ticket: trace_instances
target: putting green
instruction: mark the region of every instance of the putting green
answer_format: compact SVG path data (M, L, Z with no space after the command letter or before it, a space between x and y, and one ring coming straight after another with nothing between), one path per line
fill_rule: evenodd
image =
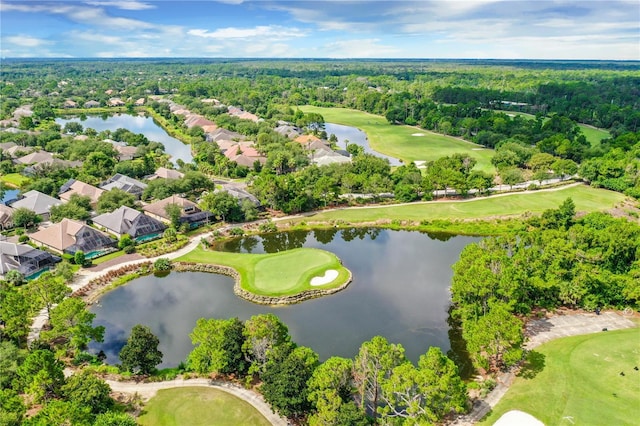
M230 267L239 272L241 288L255 294L274 297L295 295L311 289L330 289L342 286L350 279L350 273L341 263L337 256L332 253L323 250L310 248L300 248L272 254L258 254L232 253L207 250L198 247L189 253L177 259L177 261L219 265ZM339 273L334 280L322 285L311 285L311 280L315 277L324 276L328 270L335 270Z

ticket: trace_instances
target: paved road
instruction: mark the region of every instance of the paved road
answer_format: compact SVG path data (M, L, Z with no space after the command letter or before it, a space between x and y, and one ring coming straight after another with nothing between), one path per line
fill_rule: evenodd
M581 313L555 316L531 321L527 324L525 332L528 338L525 348L530 350L552 340L564 337L600 332L604 329L613 330L635 327L635 323L628 318L615 312L602 312L600 316L593 313ZM469 426L479 421L494 408L507 391L515 378L514 372L510 371L499 375L497 382L497 386L489 393L485 399L476 403L470 413L457 419L452 425L459 426Z
M113 391L133 394L138 393L144 400L148 400L156 394L158 390L181 387L211 387L231 394L249 403L254 407L274 426L288 426L287 420L274 413L260 394L228 382L214 381L207 379L176 379L169 381L145 383L125 382L106 380Z

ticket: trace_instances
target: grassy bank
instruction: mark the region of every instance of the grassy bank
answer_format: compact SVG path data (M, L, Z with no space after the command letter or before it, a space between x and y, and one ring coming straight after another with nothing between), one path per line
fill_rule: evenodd
M520 216L526 213L539 214L548 209L556 208L567 198L571 197L575 203L577 212L583 212L602 211L610 209L625 199L624 195L616 192L593 188L585 185L581 185L550 191L534 191L523 193L516 193L462 201L438 201L376 207L352 208L315 213L296 220L296 222L336 221L340 220L351 223L384 221L382 220L410 221L414 222L439 220L446 221L498 218L513 216Z
M30 182L30 179L27 177L18 173L12 173L0 176L0 181L10 188L14 188L18 189Z
M640 340L640 328L564 338L543 345L530 354L531 365L515 381L505 396L485 420L479 424L491 425L505 412L516 409L529 413L548 425L636 425L640 416L640 372L633 368L640 365L640 351L638 347Z
M195 426L199 425L224 426L270 426L270 422L256 409L248 403L224 391L205 387L188 387L161 390L150 400L137 420L140 425L180 426L185 425Z
M400 125L390 125L384 117L355 110L339 108L326 108L310 106L301 106L301 110L307 113L312 112L322 114L326 122L351 126L363 130L367 135L371 147L381 153L401 159L405 162L418 161L431 161L457 153L467 154L477 160L476 168L490 173L496 172L490 161L494 152L481 146L455 138L423 130L416 127Z
M189 253L176 259L176 261L201 263L228 266L239 272L241 279L241 287L245 290L255 294L274 297L296 295L306 290L335 288L344 284L349 278L349 271L342 266L339 259L332 253L318 249L302 248L271 254L258 254L232 253L207 250L198 247ZM332 282L319 286L311 286L310 282L313 277L324 275L327 270L338 270L338 275Z

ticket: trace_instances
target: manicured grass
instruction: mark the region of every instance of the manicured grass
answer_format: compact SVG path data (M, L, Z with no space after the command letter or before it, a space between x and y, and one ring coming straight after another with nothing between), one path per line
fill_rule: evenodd
M18 173L13 173L0 176L0 181L1 181L12 187L19 188L30 181L30 179Z
M119 251L113 252L108 254L104 256L99 257L95 259L92 259L92 264L94 265L98 265L105 262L116 258L121 256L125 254L124 251L120 250Z
M637 425L640 418L640 372L633 368L640 365L640 328L631 329L564 338L550 342L534 350L530 357L532 361L530 369L525 370L526 374L519 376L490 415L480 424L491 425L505 412L516 409L529 413L547 425Z
M536 191L483 198L461 202L451 201L438 201L423 203L414 203L406 205L395 205L379 207L355 208L323 212L302 218L297 221L319 221L342 220L353 223L362 222L372 222L380 220L407 220L411 221L432 220L478 219L521 215L526 212L539 214L547 209L556 208L567 198L571 197L575 204L577 212L584 212L601 211L609 209L626 198L623 194L605 190L593 188L585 185L581 185L553 191Z
M339 260L334 254L320 249L302 248L271 254L258 254L232 253L207 250L198 247L189 253L176 259L178 261L193 262L228 266L238 271L241 277L241 285L243 289L256 294L270 296L285 296L297 294L303 291L313 289L324 289L338 287L346 282L349 276L348 270L342 266ZM316 276L323 276L326 270L336 269L339 273L337 278L330 283L320 286L310 286L310 280Z
M355 110L339 108L326 108L311 106L303 106L299 109L306 113L312 112L321 114L327 122L355 127L360 129L366 133L370 144L373 149L386 155L401 159L406 163L414 161L431 161L457 153L467 154L477 160L476 169L494 173L495 169L490 161L494 154L494 151L464 140L435 133L415 127L403 125L390 125L384 117ZM423 134L423 136L412 136L415 134Z
M187 387L161 390L150 400L137 420L140 425L167 426L195 426L199 425L216 426L270 426L270 422L250 404L224 391L203 387Z
M595 147L599 146L602 139L610 138L610 134L608 131L581 124L579 124L579 128L580 127L588 142L590 143L591 147Z

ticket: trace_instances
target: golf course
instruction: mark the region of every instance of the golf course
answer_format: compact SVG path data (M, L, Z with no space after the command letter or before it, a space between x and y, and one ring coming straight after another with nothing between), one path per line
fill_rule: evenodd
M538 214L547 209L557 208L563 201L570 197L574 201L577 212L583 212L604 211L612 208L626 198L623 194L616 192L595 188L584 185L579 185L546 191L534 191L458 201L448 201L444 200L420 203L374 207L339 209L314 214L304 217L298 221L320 221L343 220L351 223L366 222L374 222L380 220L405 220L409 221L446 220L452 221L459 220L484 219L503 217L518 216L528 212Z
M563 338L544 344L530 353L524 369L503 398L481 425L491 425L504 413L511 410L520 410L529 413L547 425L636 425L640 416L640 346L640 328L621 330Z
M137 420L139 425L159 425L172 426L187 425L196 426L200 425L235 426L269 426L270 424L252 405L224 391L205 387L185 387L160 390L146 405L143 412Z
M327 122L355 127L366 132L371 148L383 154L400 159L406 163L414 161L433 161L444 156L449 156L455 153L467 154L477 160L476 169L491 173L496 170L491 163L494 151L461 139L435 133L415 127L403 125L390 125L384 117L355 110L340 108L327 108L311 106L303 106L299 109L306 113L320 113Z
M176 260L178 261L220 265L230 267L239 273L241 288L255 294L272 297L296 295L307 290L318 289L329 289L343 286L349 279L351 275L334 254L320 249L301 248L270 254L254 254L221 252L197 248Z

